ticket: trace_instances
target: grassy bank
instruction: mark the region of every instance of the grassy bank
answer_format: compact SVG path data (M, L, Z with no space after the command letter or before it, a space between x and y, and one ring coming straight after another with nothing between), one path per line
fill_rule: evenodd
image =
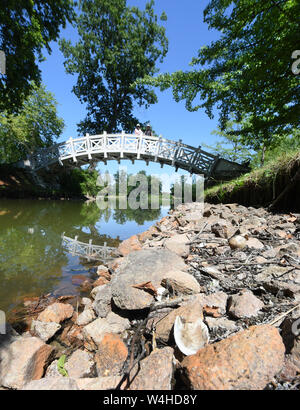
M219 184L210 188L205 191L205 201L212 203L227 203L236 202L246 206L268 206L274 203L274 209L281 210L296 211L300 212L300 178L298 177L300 172L300 149L294 151L282 152L275 158L262 167L253 170L249 173L229 182Z

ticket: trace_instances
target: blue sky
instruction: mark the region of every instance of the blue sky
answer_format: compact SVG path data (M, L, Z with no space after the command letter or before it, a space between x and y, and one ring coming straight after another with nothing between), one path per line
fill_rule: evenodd
M208 25L203 22L203 11L209 0L155 0L155 11L160 16L163 10L167 13L168 20L165 24L167 36L169 40L169 51L163 63L158 66L161 73L179 70L187 70L191 68L189 64L193 57L197 56L198 51L203 45L207 45L218 38L219 33L208 29ZM208 118L204 111L190 112L186 110L184 102L176 103L173 99L171 89L160 93L157 89L158 103L147 109L137 107L135 113L141 121L149 121L157 133L161 134L166 138L177 140L182 139L184 143L197 146L203 143L210 144L214 143L217 138L210 133L217 128L217 116L212 120ZM57 43L52 43L52 55L46 55L46 61L40 64L42 72L42 79L48 90L52 92L58 102L58 113L64 119L66 127L60 140L65 140L71 136L75 137L79 136L77 132L77 123L85 117L86 113L85 108L71 91L73 86L76 82L76 76L67 75L63 64L64 58L60 51ZM167 166L162 170L158 164L150 164L147 169L145 163L136 161L135 166L125 160L122 164L128 166L128 172L135 172L141 169L146 169L147 173L157 173L174 172L172 168ZM77 31L69 25L62 31L60 36L75 42L77 38ZM128 0L128 4L144 8L147 0ZM114 173L118 164L114 162L108 162L107 168ZM101 170L105 171L106 167L101 164ZM185 174L185 171L179 172L179 174Z

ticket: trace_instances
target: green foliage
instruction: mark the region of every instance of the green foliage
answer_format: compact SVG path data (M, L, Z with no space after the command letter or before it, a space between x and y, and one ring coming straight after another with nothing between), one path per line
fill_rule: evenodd
M40 85L41 79L41 74L37 64L43 60L42 49L46 46L47 52L51 52L50 42L57 40L59 33L61 27L65 27L67 21L72 21L73 17L73 0L1 0L0 15L0 50L4 51L6 55L6 75L0 75L0 112L5 110L10 112L14 112L22 107L23 102L33 89L33 82Z
M233 120L229 120L226 125L226 127L223 131L219 128L211 133L217 135L223 139L217 142L214 146L211 146L203 143L202 146L208 148L215 154L219 155L223 158L233 161L244 162L253 157L253 153L245 145L242 138L236 134L230 134L234 131L238 131L242 126L241 124Z
M80 13L76 20L79 37L79 42L73 46L70 41L64 40L60 41L61 49L66 59L65 64L66 69L69 74L78 74L77 82L73 89L74 93L87 108L87 116L78 126L80 132L99 133L105 130L112 133L122 130L132 131L138 121L133 114L134 105L147 106L158 101L154 92L146 86L141 84L135 87L132 85L137 79L157 72L156 65L157 61L162 61L167 52L168 42L165 36L165 28L158 24L158 19L153 10L154 0L148 2L144 11L136 7L128 7L125 0L82 0L80 4ZM166 15L162 15L162 20L166 19Z
M59 359L57 363L57 368L60 374L65 377L68 377L68 374L65 368L64 368L66 357L66 355L62 355Z
M31 153L38 148L51 146L54 142L54 138L58 138L61 134L64 127L64 123L63 119L59 118L57 114L57 103L52 93L48 92L43 85L39 87L33 84L31 84L32 90L30 95L24 103L18 114L10 114L6 111L0 113L0 162L7 163L16 161L25 158L27 154Z
M62 189L71 194L80 196L84 195L90 197L95 197L99 191L99 187L97 185L97 180L99 176L98 172L94 169L93 171L81 169L73 169L72 171L66 174L61 177L61 185Z
M300 4L299 0L245 0L236 2L232 0L211 0L204 11L204 20L210 28L220 31L220 38L208 46L203 46L191 63L193 70L184 72L180 71L171 74L167 73L156 78L146 77L141 83L160 87L163 90L171 87L176 101L185 100L187 109L193 112L203 107L211 119L214 107L220 109L220 126L223 131L231 115L238 121L245 119L242 129L235 133L243 136L245 145L251 144L255 150L272 146L275 137L287 135L300 124L300 104L299 77L293 74L291 68L293 61L291 57L293 51L299 48L299 26Z

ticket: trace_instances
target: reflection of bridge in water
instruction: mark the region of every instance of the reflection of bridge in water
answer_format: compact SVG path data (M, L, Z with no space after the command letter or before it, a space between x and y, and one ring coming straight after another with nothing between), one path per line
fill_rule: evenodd
M89 243L86 243L78 241L78 235L74 239L66 236L62 234L62 243L64 247L68 252L74 256L79 256L88 259L88 261L93 260L100 260L102 261L112 259L115 257L113 255L117 248L107 246L106 242L104 242L104 245L93 245L91 240L89 240Z
M65 142L60 143L48 148L39 149L25 160L17 163L17 167L27 168L34 171L58 164L69 167L79 167L87 164L91 161L95 162L101 161L106 164L108 160L130 160L133 162L136 160L144 160L148 165L149 161L156 162L162 166L167 165L173 166L176 170L179 168L195 174L201 174L208 178L212 177L216 179L234 177L239 175L248 171L248 168L240 164L224 159L198 148L184 144L179 140L178 142L160 137L140 135L140 136L122 133L120 134L108 134L105 132L101 135L91 136L87 134L85 137L73 139L71 138Z

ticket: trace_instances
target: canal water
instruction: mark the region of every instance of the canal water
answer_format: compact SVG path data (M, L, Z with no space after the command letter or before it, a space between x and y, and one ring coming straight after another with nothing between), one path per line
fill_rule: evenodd
M27 200L0 200L0 310L6 312L7 316L19 306L23 304L24 298L39 296L50 293L55 296L75 294L80 294L80 283L74 279L80 275L91 279L95 273L95 266L101 264L101 261L90 261L86 258L74 254L63 238L68 238L69 244L74 238L83 243L103 246L106 241L107 246L116 247L123 240L133 235L144 231L169 212L169 208L165 207L154 210L129 209L123 210L109 208L101 211L95 202L69 201Z

